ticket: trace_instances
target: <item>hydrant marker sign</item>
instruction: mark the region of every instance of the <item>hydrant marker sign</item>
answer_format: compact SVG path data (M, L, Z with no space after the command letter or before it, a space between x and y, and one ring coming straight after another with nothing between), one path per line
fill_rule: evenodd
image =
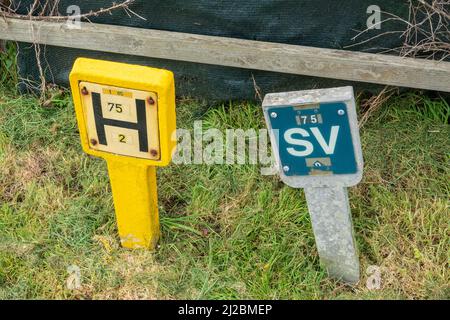
M70 74L70 81L82 147L86 153L106 160L113 198L120 241L124 248L145 248L154 249L160 236L156 174L156 166L166 166L170 163L176 144L174 137L176 132L175 96L174 76L171 71L143 66L93 59L77 58Z
M79 82L79 88L81 93L83 110L86 122L89 145L91 149L141 158L158 160L160 152L159 147L157 97L155 93L136 90L132 90L86 82Z

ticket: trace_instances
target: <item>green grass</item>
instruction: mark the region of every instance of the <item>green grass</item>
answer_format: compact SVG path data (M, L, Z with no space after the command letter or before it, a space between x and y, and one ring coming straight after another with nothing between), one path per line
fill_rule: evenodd
M7 87L11 90L15 90L15 86L18 82L18 75L16 71L17 69L16 48L15 44L11 42L7 42L3 52L0 48L0 86Z
M259 165L172 165L158 170L159 203L162 237L156 252L122 249L119 244L106 166L102 160L87 156L81 150L72 102L68 93L55 91L43 107L36 97L15 94L13 80L8 74L0 87L0 298L44 299L154 299L202 299L381 299L450 298L449 252L450 137L448 101L442 98L431 98L419 93L408 93L393 97L370 119L361 131L365 162L364 180L349 191L357 241L360 252L362 279L357 286L349 287L328 278L319 261L303 192L286 186L276 177L261 176ZM256 129L265 127L260 105L233 103L208 107L189 99L177 103L178 128L192 128L194 120L203 120L204 127ZM381 267L382 283L380 291L366 289L367 271L369 264ZM66 285L69 275L67 268L73 265L80 267L82 286L79 290L69 290ZM7 59L0 56L2 67Z
M360 285L349 287L329 279L319 262L303 192L286 187L275 177L260 176L258 165L173 165L158 170L159 201L162 229L162 239L156 253L143 250L131 251L119 247L106 166L102 160L89 157L81 151L72 103L66 94L56 95L51 106L42 107L36 97L12 95L0 90L0 298L76 298L80 299L127 298L249 299L450 298L448 265L449 259L449 151L450 139L448 121L449 105L442 99L433 99L411 93L393 98L368 122L361 132L365 161L365 173L363 182L349 192L361 261L362 279ZM264 128L263 119L259 105L240 103L206 108L192 101L180 101L177 107L179 128L191 128L194 120L203 119L205 127L232 128ZM366 267L376 265L382 269L382 289L371 291L366 288ZM82 289L73 291L66 288L67 268L73 264L81 268Z

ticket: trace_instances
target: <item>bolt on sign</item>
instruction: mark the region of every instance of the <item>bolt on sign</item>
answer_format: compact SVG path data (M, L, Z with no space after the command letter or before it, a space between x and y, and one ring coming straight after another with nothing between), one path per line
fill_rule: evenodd
M352 223L347 191L347 187L354 186L361 181L363 170L363 159L353 90L352 86L337 88L267 94L263 102L263 109L266 122L270 132L271 144L279 169L280 178L287 185L296 188L304 188L318 251L322 262L332 277L338 278L350 283L359 282L359 264Z
M83 150L88 154L105 159L107 163L117 220L119 235L123 246L129 248L154 248L159 238L160 233L157 200L156 167L169 165L177 142L171 137L175 134L176 126L174 76L170 71L135 65L83 58L77 58L70 74L70 82Z

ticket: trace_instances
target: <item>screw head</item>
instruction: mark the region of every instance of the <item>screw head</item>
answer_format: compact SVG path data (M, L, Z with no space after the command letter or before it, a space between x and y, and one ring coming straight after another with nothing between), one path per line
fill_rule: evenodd
M92 145L94 146L98 144L98 141L95 139L90 139L91 146Z
M89 93L89 92L86 87L83 87L81 91L82 95L88 95Z
M155 100L151 97L149 97L148 96L147 101L149 105L154 105L155 104Z
M338 110L338 115L342 116L343 114L344 116L345 112L343 109L339 109L341 110Z
M269 115L273 118L277 118L277 116L278 116L276 112L273 112Z
M158 155L158 151L154 149L152 149L151 148L150 153L152 157L156 157Z
M289 166L284 166L283 169L284 172L288 172L290 170Z

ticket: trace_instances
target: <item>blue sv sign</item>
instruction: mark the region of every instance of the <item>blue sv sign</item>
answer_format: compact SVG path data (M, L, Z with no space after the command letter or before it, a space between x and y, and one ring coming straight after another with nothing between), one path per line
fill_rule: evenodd
M266 110L271 125L271 129L275 131L277 136L277 146L280 164L286 176L312 176L354 174L358 171L348 114L347 105L341 102L293 105L270 107Z

